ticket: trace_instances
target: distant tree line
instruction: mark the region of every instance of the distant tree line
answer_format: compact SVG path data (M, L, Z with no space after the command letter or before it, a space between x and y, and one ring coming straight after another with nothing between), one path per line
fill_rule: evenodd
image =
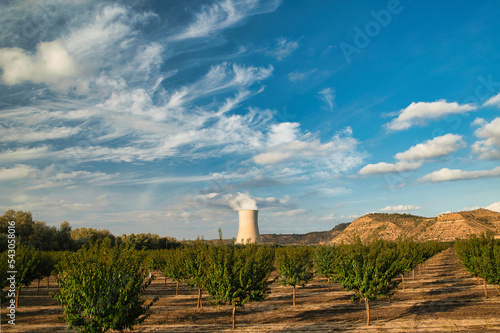
M87 247L94 243L101 243L104 239L109 239L112 245L121 244L128 245L133 248L139 250L154 250L172 248L179 246L180 244L175 238L169 237L161 237L156 234L135 234L116 236L106 229L82 228L77 228L73 229L67 221L62 222L59 228L52 226L48 226L45 222L33 220L31 212L8 210L4 215L0 217L0 252L6 251L8 243L8 224L11 220L16 222L15 233L17 240L17 244L28 245L40 250L49 251L75 251L83 247Z

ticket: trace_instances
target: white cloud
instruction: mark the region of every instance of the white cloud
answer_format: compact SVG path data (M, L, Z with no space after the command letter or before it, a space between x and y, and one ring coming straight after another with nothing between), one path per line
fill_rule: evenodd
M493 211L500 212L500 201L493 203L483 208L485 208Z
M287 217L305 214L306 213L309 211L305 209L294 209L292 210L284 211L280 212L276 212L271 215L274 217L283 217L281 216Z
M21 179L28 177L30 174L37 171L37 169L33 167L32 166L19 164L12 168L0 168L0 181L5 181Z
M489 123L481 118L477 118L472 124L481 126L475 131L475 135L479 138L484 138L484 140L479 140L475 142L472 146L474 153L479 154L480 159L484 159L493 160L500 159L500 117L497 117Z
M401 161L394 164L389 163L381 162L374 164L369 164L362 168L358 173L368 175L372 174L389 173L403 172L412 171L417 169L421 167L423 163L422 161Z
M400 112L397 118L386 124L387 128L395 131L404 130L417 125L421 126L430 120L438 120L448 115L465 113L471 111L477 110L477 106L470 104L461 105L455 102L451 102L449 103L444 100L439 100L434 102L414 102Z
M391 206L389 205L381 209L380 210L380 211L387 212L398 212L403 211L405 212L409 210L420 210L421 208L421 207L413 205L401 205Z
M76 76L80 71L74 59L68 52L65 46L60 40L50 42L42 42L38 44L36 54L32 56L28 54L23 50L19 48L4 48L0 49L0 68L3 70L2 77L3 82L8 85L14 85L29 81L36 83L45 83L50 84L55 83L63 79Z
M27 127L23 129L21 129L18 127L10 129L4 129L0 134L0 141L12 141L26 143L31 142L35 142L48 140L68 138L79 133L81 128L75 127L70 127L64 126L62 127L55 127L47 129L35 130L35 131L31 128Z
M171 40L179 40L183 39L209 36L222 30L240 24L247 17L255 15L275 11L282 1L275 0L262 3L257 0L224 0L211 5L206 5L202 7L201 11L197 13L194 22L189 25L186 29L177 35L173 36Z
M369 174L392 173L404 172L416 170L423 165L424 161L433 158L448 155L457 150L466 146L465 142L462 140L462 136L453 134L447 134L424 142L411 147L407 150L403 152L398 153L393 157L399 161L395 163L390 163L382 162L374 164L368 164L359 171L360 174Z
M301 124L297 123L284 122L284 123L275 124L271 126L270 132L268 134L268 145L273 146L294 141L297 137L299 125Z
M428 159L441 156L445 156L457 150L466 146L465 142L462 139L462 135L449 134L444 135L413 146L405 152L397 153L395 156L396 159L401 160L417 160Z
M421 182L437 182L459 180L474 179L492 177L496 177L500 176L500 167L496 167L496 168L489 170L465 171L458 169L452 169L444 168L426 175L422 177L417 181Z
M49 147L45 146L34 148L25 148L9 149L0 153L0 163L16 161L16 162L36 159L45 158L49 152Z
M343 187L336 187L332 188L327 188L320 190L327 195L331 195L334 196L349 193L353 192L351 191L353 190Z
M349 170L360 164L365 155L357 150L358 141L352 137L352 129L349 127L336 133L331 140L324 143L310 133L300 134L296 132L296 139L292 141L283 143L276 145L266 145L268 150L252 157L254 162L261 165L272 165L280 163L295 163L310 168L318 169L324 171L328 174L341 172ZM288 125L283 127L289 129L296 126ZM291 138L290 134L287 138Z
M277 41L277 45L275 49L268 51L268 55L269 54L274 57L278 60L280 61L287 57L297 49L299 45L296 41L287 41L287 39L283 38L279 38Z
M294 156L292 153L288 152L270 152L266 153L262 153L257 155L253 157L253 161L258 164L264 165L269 164L273 164L281 162L290 158Z
M336 95L335 89L333 88L328 87L323 89L319 92L320 95L322 100L327 104L330 110L333 110L333 105Z
M289 80L293 82L303 80L307 77L317 71L315 70L317 69L312 69L312 70L305 72L301 72L297 71L289 73L288 76Z
M137 34L136 26L140 23L146 23L157 16L151 12L135 12L129 8L116 4L110 5L101 5L95 6L95 9L86 14L84 23L73 25L66 35L62 38L69 51L82 61L94 61L100 58L104 55L113 55L115 59L105 59L106 62L119 60L122 55L120 51L124 50L130 47Z
M483 105L483 107L488 106L495 106L499 108L500 108L500 93L488 99Z

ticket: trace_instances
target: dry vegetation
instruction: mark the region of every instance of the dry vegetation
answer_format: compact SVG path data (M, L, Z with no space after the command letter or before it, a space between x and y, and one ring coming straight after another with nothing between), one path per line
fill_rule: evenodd
M500 332L500 296L496 287L490 285L490 298L484 299L483 285L477 285L477 281L461 268L453 249L449 249L430 260L423 272L413 282L410 275L405 277L406 289L398 291L389 304L386 298L373 302L371 327L365 327L365 311L363 302L355 303L350 300L351 294L343 291L339 286L334 284L331 292L327 292L327 280L317 277L305 287L297 289L297 307L291 306L291 289L273 284L271 295L263 302L250 304L238 311L237 327L236 332L321 332L344 331L383 332L458 332ZM231 307L217 307L204 300L203 309L196 310L196 291L181 285L180 296L175 296L175 284L169 281L164 286L164 279L160 276L146 292L146 296L151 298L157 295L161 297L153 308L151 317L142 325L136 327L136 332L231 332ZM49 291L57 291L55 282L51 280L50 288L42 287L40 295L36 297L36 285L24 289L21 298L22 306L17 313L16 327L11 327L4 322L6 310L2 308L2 329L6 332L68 332L64 323L58 322L58 316L62 314L62 308L48 295Z

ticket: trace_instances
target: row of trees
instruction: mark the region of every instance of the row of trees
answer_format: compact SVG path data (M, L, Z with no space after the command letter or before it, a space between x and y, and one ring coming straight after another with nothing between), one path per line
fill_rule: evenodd
M229 293L233 290L243 291L245 285L254 288L248 291L259 297L249 300L262 300L267 292L267 286L271 281L263 281L274 269L270 258L274 257L274 266L278 273L277 278L280 284L292 287L292 303L296 305L296 287L306 285L317 273L328 279L329 289L331 280L338 282L344 289L354 292L353 301L362 299L366 302L367 325L370 321L369 302L384 296L391 297L401 281L405 281L403 275L450 245L436 242L416 243L408 241L390 242L380 240L367 245L358 240L355 244L349 245L309 247L305 246L290 246L277 248L273 251L273 247L251 245L241 248L234 245L211 245L200 242L185 248L155 253L155 259L150 259L150 267L160 269L164 276L172 279L177 283L176 295L179 289L179 283L183 282L198 290L197 308L201 307L202 291L206 290L218 303L225 302L239 307L245 302L238 302L239 298L221 300L219 293L223 289ZM257 257L262 266L247 262L255 257L249 249L261 249L262 253ZM253 276L241 269L250 265ZM238 277L239 279L228 278L225 274ZM214 289L214 283L221 289Z
M487 284L495 284L500 289L500 240L494 239L492 235L484 235L484 234L479 237L474 235L466 239L456 242L454 246L456 252L464 266L473 276L478 278L478 284L480 278L484 279L484 287L485 297L488 297L487 288Z
M244 245L226 244L221 240L217 243L209 243L199 240L174 249L150 251L137 250L130 245L118 243L114 245L109 238L104 241L81 249L77 252L45 252L23 245L16 249L16 286L19 294L21 287L53 274L59 284L59 293L53 295L65 309L64 317L71 327L87 331L124 330L142 322L148 317L148 310L157 299L153 299L148 304L141 295L155 277L148 270L161 270L164 276L172 279L178 283L185 283L198 291L197 308L202 307L202 293L206 292L214 303L231 305L233 328L236 321L236 309L250 302L263 300L270 292L269 285L277 279L283 285L293 287L293 305L295 305L296 286L305 286L317 273L339 283L344 289L354 292L353 301L362 299L366 302L367 325L370 321L369 302L385 296L390 297L401 281L399 277L449 245L438 243L415 243L407 241L393 242L379 241L369 244L363 244L359 241L350 245L308 247L302 246L273 247L268 245ZM277 273L276 279L269 278L275 269ZM7 263L7 258L2 258L1 263ZM3 273L9 270L1 266Z
M315 262L319 273L328 279L329 289L331 279L339 283L345 290L354 292L352 299L356 301L363 299L366 305L367 325L370 325L370 302L385 296L390 300L400 282L404 282L404 273L408 272L450 245L436 242L416 243L407 241L389 242L380 240L367 244L362 244L359 240L354 244L344 245L333 247L319 247L315 253ZM401 280L397 279L401 275Z
M31 246L23 245L16 248L15 253L7 251L0 254L0 275L2 283L2 290L10 285L10 283L8 271L16 271L15 278L15 305L19 308L19 297L23 287L27 287L34 281L38 281L37 288L37 296L40 286L41 279L47 278L54 274L55 270L55 266L62 256L62 252L58 252L40 251ZM7 295L9 291L2 291L2 302ZM11 268L8 264L12 264Z
M30 245L37 249L47 251L75 251L83 247L95 243L99 243L106 239L110 240L111 244L126 244L136 249L146 249L148 250L170 248L181 245L175 238L169 237L161 237L156 234L135 234L116 236L106 229L84 228L80 228L72 229L71 225L66 221L62 222L59 228L52 226L48 226L45 222L33 220L31 212L8 210L4 215L0 217L0 251L7 251L8 239L8 224L11 220L16 222L15 234L17 239L17 244Z

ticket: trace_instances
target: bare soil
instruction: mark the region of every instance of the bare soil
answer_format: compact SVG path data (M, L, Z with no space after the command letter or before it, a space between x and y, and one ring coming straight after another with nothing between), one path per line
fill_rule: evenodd
M497 286L487 285L489 298L485 298L483 284L478 285L476 279L462 269L453 249L448 249L431 259L412 280L412 274L405 275L405 291L401 287L389 302L386 297L370 303L371 315L371 325L367 328L364 302L351 302L352 293L343 291L339 285L333 283L329 293L326 279L317 277L305 287L297 289L297 305L292 307L292 289L273 283L271 295L263 302L249 304L236 312L236 332L335 332L340 331L361 332L500 332L500 296ZM146 292L146 298L161 297L153 307L151 316L134 330L138 332L231 332L231 319L232 307L211 305L205 296L202 309L196 309L197 292L181 285L179 296L175 296L175 283L165 279L158 273L157 278ZM1 305L2 332L69 332L66 324L57 320L64 310L49 296L49 292L57 292L56 282L51 279L49 290L44 280L37 297L35 284L21 291L20 307L16 313L16 326L7 325L5 304Z

